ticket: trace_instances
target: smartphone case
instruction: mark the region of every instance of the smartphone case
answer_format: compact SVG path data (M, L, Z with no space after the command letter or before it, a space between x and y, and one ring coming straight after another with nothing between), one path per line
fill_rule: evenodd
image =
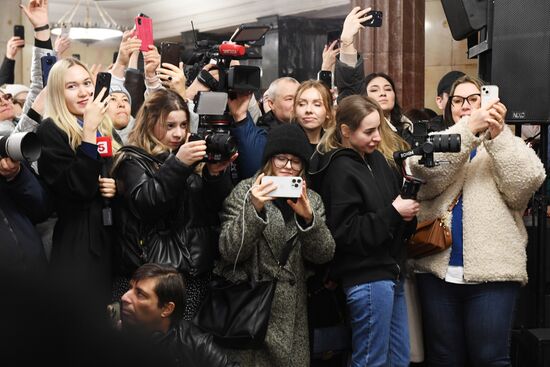
M24 40L25 38L24 26L22 25L14 25L14 35L15 37L19 37L20 39Z
M109 73L101 72L97 74L95 87L94 94L94 99L100 93L102 88L106 87L106 92L103 96L101 100L102 102L106 99L109 94L110 85L111 79L111 74Z
M142 51L150 51L148 46L154 44L152 23L152 19L147 17L141 16L137 16L135 19L135 23L137 36L142 42L140 49Z
M42 72L43 86L45 87L47 84L47 82L49 75L50 70L53 66L57 60L55 56L51 55L46 55L41 57L41 66Z
M301 177L293 176L264 176L262 179L262 183L267 181L271 181L278 185L276 189L268 194L267 195L271 197L294 198L298 198L301 196L303 181Z
M499 90L498 86L494 85L483 85L481 88L481 107L483 107L488 103L498 98L499 98Z
M366 16L370 15L373 17L367 21L361 23L363 26L368 27L381 27L382 25L382 21L383 13L380 11L372 10L368 12L367 11Z
M180 49L179 44L171 42L161 42L161 63L168 63L179 67L180 57Z

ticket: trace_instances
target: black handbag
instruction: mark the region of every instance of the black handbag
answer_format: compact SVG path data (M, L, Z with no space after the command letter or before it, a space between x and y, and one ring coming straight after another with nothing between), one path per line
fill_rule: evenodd
M271 313L271 306L277 283L277 279L263 280L257 274L248 280L233 282L217 275L209 284L209 290L201 306L194 319L194 323L204 331L212 334L215 342L223 347L235 349L259 349L263 346ZM279 266L284 268L294 244L295 235L287 243L281 254Z

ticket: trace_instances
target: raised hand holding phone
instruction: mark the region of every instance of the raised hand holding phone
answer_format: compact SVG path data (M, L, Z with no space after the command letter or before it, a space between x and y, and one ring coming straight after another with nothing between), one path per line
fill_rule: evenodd
M104 117L108 104L108 103L101 102L105 95L108 95L106 88L102 88L97 96L92 94L89 99L84 111L83 122L83 133L82 140L93 144L97 144L96 138L98 129Z
M99 94L102 89L106 89L107 92L103 95L100 101L102 102L106 99L109 94L111 79L111 75L110 73L102 72L98 72L96 78L95 89L94 94L94 98Z

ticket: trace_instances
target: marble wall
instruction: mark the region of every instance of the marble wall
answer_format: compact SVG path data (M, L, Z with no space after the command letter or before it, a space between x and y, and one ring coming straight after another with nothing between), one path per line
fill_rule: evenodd
M440 0L426 0L425 15L425 88L424 92L425 106L439 113L435 100L437 92L437 85L441 77L449 71L454 70L459 70L464 72L469 75L477 76L478 72L477 59L467 59L467 40L455 41L452 37Z

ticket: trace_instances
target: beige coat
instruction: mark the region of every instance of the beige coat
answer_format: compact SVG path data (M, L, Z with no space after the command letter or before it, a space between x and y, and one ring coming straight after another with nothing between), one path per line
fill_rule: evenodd
M527 283L526 254L527 235L523 221L523 215L529 200L545 179L545 171L542 163L534 151L519 138L514 136L508 126L492 141L487 134L476 138L467 127L468 117L465 117L452 127L440 133L446 134L457 133L461 135L462 144L460 153L436 153L436 160L449 161L433 168L428 168L418 165L418 157L410 159L412 175L429 181L421 189L418 195L421 205L419 221L440 217L445 213L449 205L461 190L463 195L463 243L464 277L466 281L482 282L493 281L517 281L523 284ZM447 270L451 249L441 253L414 261L415 269L430 272L443 280ZM476 157L469 162L470 152L477 147ZM449 226L452 219L449 215Z
M220 252L222 260L214 271L232 280L246 279L248 274L259 273L263 279L279 279L276 288L264 348L257 350L231 350L231 360L239 361L242 367L260 367L264 366L281 367L303 367L309 365L309 350L306 301L307 293L304 259L318 264L330 261L334 254L335 243L325 223L325 216L323 204L319 195L308 189L308 194L314 217L312 225L304 230L297 222L295 215L285 222L279 209L271 201L265 204L265 217L259 216L250 201L250 193L244 205L244 198L256 177L241 181L225 201L222 216L222 228L220 238ZM291 252L286 266L281 270L277 263L284 245L296 233L297 243ZM243 214L245 226L243 245L239 254L236 273L232 273L233 263L240 248L243 226Z

